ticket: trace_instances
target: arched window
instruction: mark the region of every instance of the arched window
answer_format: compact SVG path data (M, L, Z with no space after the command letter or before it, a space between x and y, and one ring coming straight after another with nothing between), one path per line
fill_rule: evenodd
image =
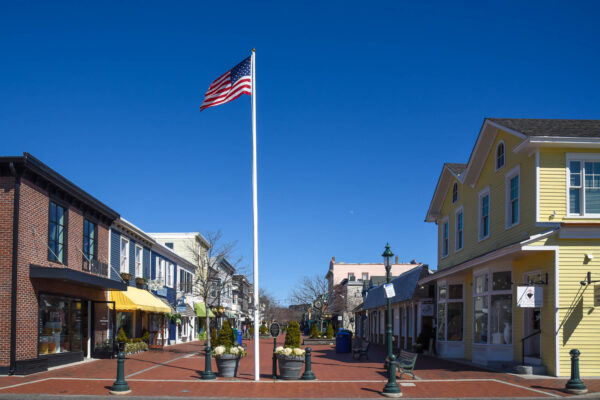
M504 166L505 162L505 149L504 142L500 142L497 147L496 154L496 170L497 170Z
M456 181L453 186L452 193L452 203L455 203L458 199L458 187Z

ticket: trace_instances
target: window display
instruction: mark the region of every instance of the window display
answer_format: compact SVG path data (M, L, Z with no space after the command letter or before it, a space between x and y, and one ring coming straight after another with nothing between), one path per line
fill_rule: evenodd
M438 310L438 329L437 336L439 341L462 341L463 339L463 284L451 284L447 286L443 284L439 287Z
M120 332L121 328L123 329L128 338L133 338L133 313L129 312L117 312L117 333Z
M463 338L463 302L457 302L455 303L448 303L447 306L448 306L447 339L449 341L461 341Z
M474 343L487 343L488 321L488 296L477 296L474 300Z
M82 328L81 313L82 303L80 299L75 299L46 295L41 294L39 302L39 355L62 353L82 350Z
M445 340L445 329L446 317L445 313L446 305L445 303L440 303L442 304L438 304L438 325L437 330L438 340Z
M512 318L512 295L508 294L503 295L495 295L491 296L491 317L492 339L492 344L512 344L511 330Z
M495 272L482 274L474 278L474 335L473 339L474 343L501 345L508 345L512 344L512 271L499 271Z

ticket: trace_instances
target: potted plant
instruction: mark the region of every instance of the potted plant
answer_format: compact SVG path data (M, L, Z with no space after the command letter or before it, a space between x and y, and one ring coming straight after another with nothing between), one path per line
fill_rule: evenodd
M136 277L135 281L137 286L143 287L143 285L145 285L147 281L146 278L140 277Z
M300 346L300 328L298 322L292 321L289 325L286 335L284 346L276 348L275 352L278 360L280 374L280 378L286 380L294 380L299 378L305 358L305 351Z
M235 377L237 373L240 358L246 355L244 348L236 343L233 337L233 331L228 321L225 321L222 326L218 340L218 345L212 350L212 354L216 361L219 376L224 377Z
M132 279L132 274L124 272L123 271L120 275L123 281L127 283Z

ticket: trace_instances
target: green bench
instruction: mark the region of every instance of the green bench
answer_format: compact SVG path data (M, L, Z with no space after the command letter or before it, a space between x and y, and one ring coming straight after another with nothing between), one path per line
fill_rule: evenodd
M414 380L415 378L414 372L414 368L417 358L418 354L410 352L403 350L401 350L400 354L397 358L396 364L397 366L397 374L399 374L400 379L402 379L402 375L406 373L411 375Z

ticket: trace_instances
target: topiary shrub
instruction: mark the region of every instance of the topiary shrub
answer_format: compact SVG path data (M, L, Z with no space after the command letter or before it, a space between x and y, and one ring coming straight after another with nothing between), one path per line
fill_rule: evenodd
M223 324L221 328L218 340L220 346L224 346L227 350L228 349L233 345L233 332L229 323L230 322L226 320Z
M218 335L216 327L213 327L211 330L210 334L211 344L212 347L215 347L219 345Z
M310 338L315 339L319 337L319 333L316 322L311 325L310 332Z
M148 343L150 338L150 336L148 331L145 327L142 331L142 335L141 338L144 342Z
M300 348L301 338L299 325L297 321L292 321L289 325L285 338L284 347L291 348Z
M116 339L118 341L116 342L120 342L124 343L128 341L128 338L123 328L121 326L121 329L120 329Z
M332 326L331 323L329 323L326 330L326 336L329 340L330 339L334 337L334 331Z
M259 333L262 335L267 335L268 333L268 329L264 323L260 326L259 331Z

